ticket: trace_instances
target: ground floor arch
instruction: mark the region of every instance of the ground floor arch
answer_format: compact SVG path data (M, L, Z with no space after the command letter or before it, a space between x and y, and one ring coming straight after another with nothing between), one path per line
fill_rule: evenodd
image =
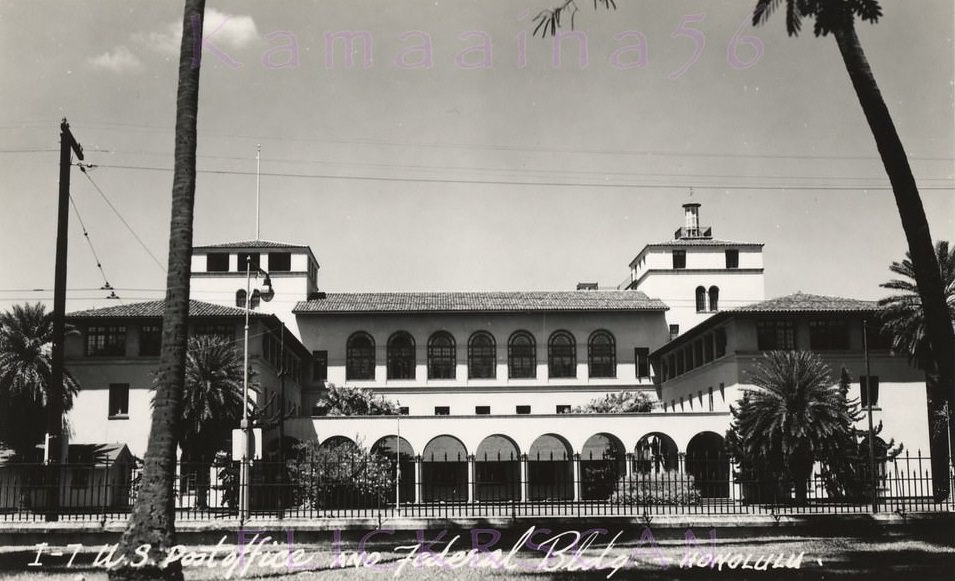
M580 472L581 494L582 498L588 500L608 500L616 488L619 481L626 476L626 449L621 440L612 434L598 433L587 439L582 448L580 456Z
M659 432L652 432L641 437L638 441L634 451L634 470L639 473L658 473L679 470L679 451L675 442L669 435Z
M469 480L469 468L468 453L465 446L458 438L448 435L441 435L433 438L425 447L422 454L422 501L427 502L465 502L469 500L468 484Z
M686 453L686 473L694 478L695 483L703 498L729 498L729 460L725 450L724 438L713 432L702 432L697 434L689 441Z
M557 434L544 434L535 439L528 452L527 459L527 470L528 496L529 500L565 500L574 498L574 486L575 480L573 451L567 440Z
M397 482L397 497L401 503L407 503L414 502L416 498L415 481L416 462L414 449L406 439L390 435L379 439L371 446L371 452L373 456L380 458L390 466L389 471L394 474Z
M510 438L504 435L494 434L483 439L478 447L475 456L474 470L475 498L479 501L498 501L521 500L521 455L517 444Z

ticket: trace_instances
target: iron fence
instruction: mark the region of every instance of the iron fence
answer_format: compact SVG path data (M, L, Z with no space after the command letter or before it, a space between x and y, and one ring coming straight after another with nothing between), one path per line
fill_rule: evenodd
M292 518L296 519L402 517L486 517L712 515L779 515L889 512L907 513L955 510L955 499L935 500L929 457L907 455L881 461L875 479L866 467L838 480L817 468L801 494L794 483L742 472L725 457L683 459L676 465L653 458L641 458L629 454L624 457L483 457L467 456L427 460L421 457L386 458L382 457L301 459L289 463L253 462L250 483L250 518ZM0 466L0 521L32 521L49 519L54 512L59 520L106 521L125 519L138 495L142 468L132 464L62 464L54 474L42 464L6 464ZM206 520L238 518L239 462L180 462L173 482L178 520ZM955 474L948 470L949 490L955 489Z

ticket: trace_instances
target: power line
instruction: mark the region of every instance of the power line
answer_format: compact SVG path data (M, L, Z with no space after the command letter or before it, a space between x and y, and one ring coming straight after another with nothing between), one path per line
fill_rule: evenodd
M370 176L319 174L297 174L277 172L263 172L261 176L288 178L360 181L455 184L535 186L542 187L561 187L626 188L686 189L690 187L709 189L817 191L860 191L864 190L891 191L890 185L860 186L832 185L781 185L670 183L651 184L647 183L567 182L545 181L479 180L444 178L418 178L387 176ZM142 171L173 172L172 168L110 164L100 164L96 167ZM198 174L253 176L254 172L235 170L196 169ZM951 191L955 186L926 186L919 189L926 191Z
M460 149L500 151L522 151L534 153L560 153L610 155L628 155L658 157L699 157L765 159L830 160L881 161L878 156L867 156L758 153L709 152L648 151L644 150L552 148L538 146L502 144L488 144L457 142L445 142L417 143L368 138L319 139L282 136L278 137L229 133L205 132L208 136L234 139L267 140L281 142L285 141L318 143L387 146L402 148L417 147L435 149ZM107 130L116 131L123 129L168 132L174 131L173 127L109 122L91 122L87 125L102 127ZM910 160L945 162L954 162L955 158L929 156L923 157L910 156Z
M99 186L94 181L87 170L97 166L79 164L81 171L112 210L132 235L162 271L166 273L166 269L158 259L146 245L136 232L115 207Z
M88 231L83 221L75 201L72 196L68 196L82 230L85 239L96 263L96 265L103 280L104 284L100 290L110 290L111 294L105 298L112 299L116 299L120 298L115 293L106 276L103 267L94 247Z

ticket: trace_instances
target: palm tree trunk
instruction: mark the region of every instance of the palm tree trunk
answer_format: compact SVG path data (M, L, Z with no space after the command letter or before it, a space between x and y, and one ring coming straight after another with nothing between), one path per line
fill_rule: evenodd
M928 392L930 425L935 415L934 410L942 408L947 401L951 410L955 392L955 338L944 295L944 287L926 216L915 181L900 139L868 63L852 23L845 27L837 29L834 34L854 88L873 135L892 187L908 244L925 318L927 335L931 344L932 356L939 372L938 386L927 385ZM950 491L947 475L948 455L946 434L932 431L931 446L933 481L936 499L945 499Z
M124 563L108 572L110 579L183 579L178 561L171 566L161 566L168 552L175 544L175 501L173 482L176 469L176 453L178 441L178 425L181 414L187 344L187 321L192 247L196 165L197 119L199 79L199 55L205 0L186 0L185 5L179 69L175 139L175 152L167 284L163 322L161 357L157 380L150 435L146 452L142 486L118 552L126 558ZM146 563L132 551L147 543L150 547Z

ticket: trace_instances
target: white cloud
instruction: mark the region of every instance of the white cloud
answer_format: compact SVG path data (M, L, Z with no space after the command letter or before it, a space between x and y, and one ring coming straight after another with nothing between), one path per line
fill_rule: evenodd
M89 63L94 67L110 71L118 74L126 72L137 72L143 69L142 63L136 55L132 53L128 47L120 45L98 56L89 59Z
M258 40L260 36L255 23L251 16L233 15L221 12L215 9L210 8L205 11L205 19L203 25L203 37L215 45L232 49L240 49ZM170 55L178 55L180 50L182 26L181 21L165 25L162 30L133 34L131 38L137 43L163 54Z

